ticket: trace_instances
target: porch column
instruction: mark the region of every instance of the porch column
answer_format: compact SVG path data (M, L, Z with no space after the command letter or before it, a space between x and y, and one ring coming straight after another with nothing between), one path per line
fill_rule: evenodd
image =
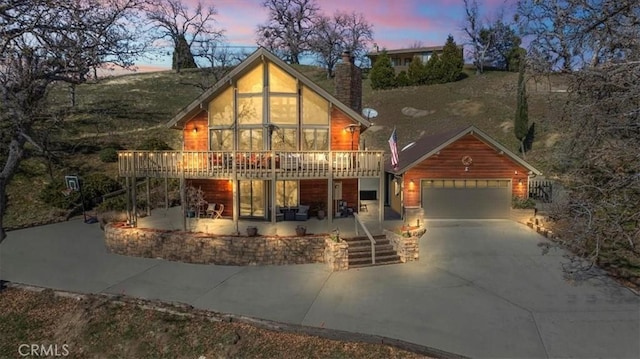
M131 201L130 184L130 180L129 176L125 176L125 183L126 195L125 193L126 198L126 202L127 220L129 224L132 223Z
M168 210L169 205L168 190L168 179L165 174L164 182L165 194L165 210Z
M182 230L185 231L187 230L186 205L185 180L184 176L184 172L182 172L182 175L180 179L180 190L181 208L182 226Z
M276 223L276 174L275 151L272 150L271 155L269 162L268 161L271 171L271 180L270 203L271 223L274 224Z
M133 214L132 219L133 219L132 223L134 227L137 227L137 179L134 174L132 178L133 182L132 193L132 202Z
M236 161L238 160L238 154L234 151L232 155L232 168L233 166L232 173L232 199L233 207L232 212L233 220L237 233L239 233L239 207L238 188L238 184L237 165Z
M150 216L151 214L150 204L151 200L150 193L150 179L148 176L146 179L146 201L147 199L146 208L146 212L147 216Z
M379 187L378 192L378 198L379 222L382 230L384 218L384 202L385 180L384 161L381 160L380 163Z
M333 203L333 160L333 153L331 150L329 153L328 175L327 196L326 215L327 213L327 230L330 231L333 223L333 216L334 212Z

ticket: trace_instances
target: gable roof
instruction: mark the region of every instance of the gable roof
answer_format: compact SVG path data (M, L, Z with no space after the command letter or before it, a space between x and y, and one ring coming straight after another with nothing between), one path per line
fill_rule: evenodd
M378 56L385 52L389 55L398 54L418 53L429 52L442 51L445 46L431 46L427 47L407 48L401 49L397 49L385 50L367 53L368 56Z
M399 161L397 170L394 171L389 160L385 162L385 171L390 173L401 174L435 154L447 146L468 134L472 134L486 144L503 153L517 163L531 171L537 175L542 175L542 172L537 169L485 133L474 126L463 127L432 135L425 135L420 138L410 147L399 153Z
M227 74L213 86L199 96L192 102L175 115L166 125L168 128L182 128L182 124L192 118L204 109L208 108L208 103L220 93L228 87L232 85L233 81L252 69L255 64L266 59L273 63L308 87L350 117L359 122L366 127L370 127L371 123L351 108L337 99L332 95L295 69L264 48L260 47L240 64Z

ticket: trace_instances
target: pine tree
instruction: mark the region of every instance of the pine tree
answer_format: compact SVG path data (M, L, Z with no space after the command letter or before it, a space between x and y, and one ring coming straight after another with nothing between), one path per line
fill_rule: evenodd
M425 66L425 71L426 83L429 84L441 83L443 78L442 73L442 64L439 56L435 53L433 53L427 62Z
M524 144L528 131L528 108L526 91L525 72L525 63L524 59L521 59L518 81L517 100L517 106L514 121L514 133L516 137L520 142L520 149L524 157L525 153Z
M411 84L410 80L407 75L407 72L403 70L397 75L396 79L396 83L398 87L402 87L407 86Z
M463 68L464 63L462 51L457 45L453 38L453 36L449 35L443 48L443 52L441 58L441 78L442 82L451 82L455 81L459 78Z
M409 65L408 70L407 76L410 84L415 85L424 85L426 82L426 70L424 65L419 57L415 56Z
M386 52L383 52L378 58L372 68L370 73L371 83L373 89L387 89L396 87L396 79L395 72L393 68L390 60Z

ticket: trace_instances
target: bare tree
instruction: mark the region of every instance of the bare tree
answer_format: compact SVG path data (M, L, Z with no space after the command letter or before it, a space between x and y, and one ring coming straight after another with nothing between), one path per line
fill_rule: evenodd
M173 55L172 68L178 72L184 68L193 68L197 67L192 51L192 47L195 42L206 40L210 42L222 41L224 31L214 27L215 19L217 12L213 5L205 7L200 0L192 10L180 0L148 0L146 11L148 19L153 22L153 31L157 34L156 39L167 39L173 43L174 50Z
M324 16L319 17L314 28L313 36L310 41L310 51L316 54L319 61L327 70L327 76L332 78L334 68L344 51L350 52L353 57L360 58L366 56L366 50L373 37L373 32L372 27L366 20L363 15L354 12L350 13L346 13L337 11L332 17Z
M479 12L479 8L477 0L463 0L465 9L465 25L463 29L467 36L468 42L471 46L471 54L473 58L473 62L476 69L476 74L481 74L484 70L484 65L487 52L489 48L493 45L493 41L491 33L489 30L484 28Z
M295 64L299 64L301 54L309 50L309 43L314 29L314 25L319 17L319 7L315 0L265 0L262 5L269 10L268 21L264 25L259 25L257 30L258 44L265 47L278 54L287 62Z
M195 86L204 92L219 81L235 66L251 55L244 49L236 49L221 43L216 40L211 41L205 40L194 44L194 56L206 61L206 66L203 66L200 77L194 82L192 81L186 82L186 84Z
M0 242L7 236L1 223L7 208L7 188L25 154L25 144L29 144L37 149L43 148L37 140L39 132L48 130L52 120L45 105L45 98L52 85L57 82L80 83L85 81L89 72L107 61L124 66L132 66L132 56L138 55L142 47L137 47L132 32L133 11L139 4L134 0L78 0L70 2L66 0L14 0L0 5L0 72L0 139L0 159L2 163L0 170Z
M566 21L563 25L566 43L597 51L598 61L591 61L591 56L576 65L574 57L562 59L557 47L536 46L542 55L556 59L573 61L570 69L559 63L561 68L570 72L569 100L559 124L566 135L565 145L559 149L557 166L568 192L567 201L554 212L562 240L579 254L589 259L590 264L614 264L624 267L624 263L634 263L640 256L640 129L640 87L637 82L640 77L640 5L636 0L598 1L570 0L563 5ZM537 44L550 44L545 40L535 39Z

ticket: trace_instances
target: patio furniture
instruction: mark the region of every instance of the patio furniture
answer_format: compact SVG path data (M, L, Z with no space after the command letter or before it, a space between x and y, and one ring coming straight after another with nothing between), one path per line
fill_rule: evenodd
M206 216L210 218L213 218L214 216L216 205L215 203L209 203L206 209Z
M298 209L295 207L286 207L280 210L283 212L283 216L285 221L292 221L296 220L296 213Z
M214 209L214 211L212 217L214 219L222 218L221 217L221 216L224 210L224 204L220 204L220 206L218 210Z
M305 205L301 205L298 207L298 211L295 214L295 220L298 221L306 221L308 218L308 211L310 207L311 206Z
M367 204L364 204L361 200L360 202L360 208L359 210L364 212L368 212Z
M276 206L275 209L276 222L283 221L285 220L285 215L282 211L280 207L281 206Z

